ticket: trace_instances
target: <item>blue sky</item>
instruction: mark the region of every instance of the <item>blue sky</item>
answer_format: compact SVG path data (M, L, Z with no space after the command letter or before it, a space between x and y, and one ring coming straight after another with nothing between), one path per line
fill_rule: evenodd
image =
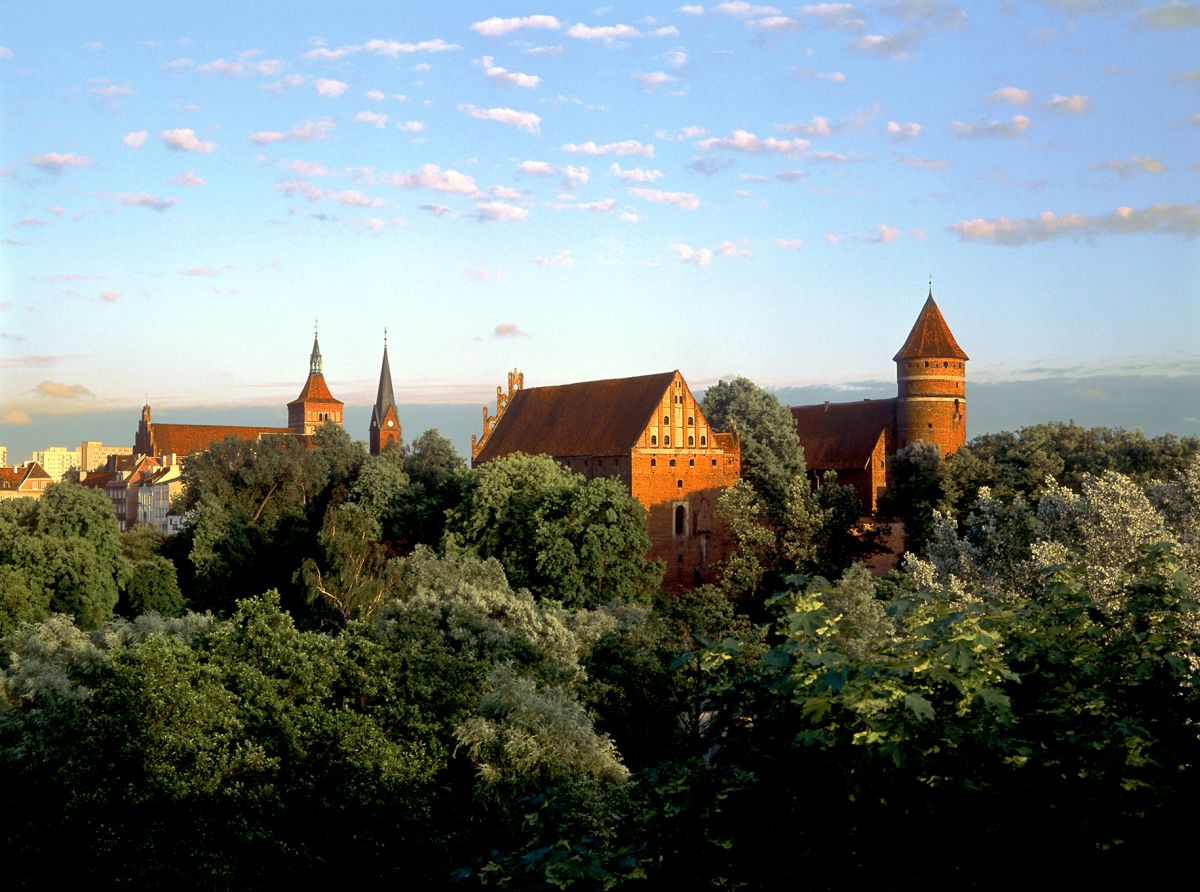
M0 444L53 415L138 408L146 394L164 420L173 406L283 404L298 393L317 317L330 389L350 404L373 399L385 326L398 402L483 402L513 366L534 386L680 368L695 388L738 373L777 389L885 379L932 280L935 297L971 360L969 382L1117 374L1200 375L1200 3L1097 0L962 4L932 0L796 5L561 4L185 3L41 4L15 1L0 10L0 430Z

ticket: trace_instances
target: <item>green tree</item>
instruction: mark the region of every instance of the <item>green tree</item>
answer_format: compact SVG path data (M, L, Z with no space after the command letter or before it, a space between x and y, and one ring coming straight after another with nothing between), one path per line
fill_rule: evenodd
M805 472L804 455L796 433L795 422L788 408L781 405L777 397L745 378L739 377L731 381L721 381L706 390L702 403L704 415L713 428L719 430L737 430L741 453L742 477L749 482L764 500L774 517L780 513L787 498L790 481Z
M165 617L178 617L184 612L185 604L178 582L174 565L168 560L158 555L134 562L125 590L125 599L131 613L135 616L153 612Z
M923 554L932 532L935 511L941 502L943 493L939 474L942 463L940 448L935 444L925 441L916 441L888 458L888 486L880 500L879 510L882 515L899 520L904 524L906 549L917 554Z

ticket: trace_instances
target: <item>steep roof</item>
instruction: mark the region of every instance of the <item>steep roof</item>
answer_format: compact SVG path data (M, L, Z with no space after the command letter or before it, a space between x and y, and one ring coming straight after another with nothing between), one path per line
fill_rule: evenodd
M970 359L957 343L934 300L931 290L922 310L900 351L894 356L894 360L918 358L950 358L965 360Z
M16 489L21 480L22 472L19 468L0 467L0 489Z
M174 454L182 458L192 453L208 450L212 446L230 436L246 441L254 441L262 436L281 435L290 435L291 431L287 428L154 423L152 427L152 436L156 455L162 456Z
M310 372L302 390L296 399L289 403L289 406L302 403L321 403L334 404L341 406L343 402L334 398L325 382L323 374L316 372Z
M806 463L809 470L861 469L865 467L882 432L894 424L897 399L885 399L846 403L829 403L791 408L800 442L804 449Z
M395 408L392 378L388 357L387 348L385 343L381 370L376 402L373 408L372 419L376 427L381 426L388 408Z
M629 452L657 409L677 371L649 375L525 389L516 392L475 458L477 464L516 452L557 456L620 455Z

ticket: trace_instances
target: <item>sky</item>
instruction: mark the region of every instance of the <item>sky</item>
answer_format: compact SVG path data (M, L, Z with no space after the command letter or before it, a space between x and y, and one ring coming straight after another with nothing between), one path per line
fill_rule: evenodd
M354 406L374 400L385 330L398 403L482 404L515 366L532 386L680 369L694 389L740 374L770 388L856 387L895 380L892 362L930 289L970 361L967 381L992 384L1054 381L1120 377L1200 382L1200 3L1177 0L1050 0L1012 4L909 0L802 5L704 4L170 2L44 3L7 0L0 16L0 443L35 441L66 415L135 414L148 397L159 420L193 408L263 406L275 418L304 382L315 324L332 393ZM1200 404L1184 401L1162 425L1178 433L1200 433Z

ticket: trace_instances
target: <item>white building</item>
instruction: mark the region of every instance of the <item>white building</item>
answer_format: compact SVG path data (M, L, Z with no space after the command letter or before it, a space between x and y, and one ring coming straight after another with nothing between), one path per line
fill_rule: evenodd
M38 463L55 482L62 480L68 470L80 468L80 453L78 449L70 450L60 446L51 446L46 449L32 452L31 461Z

